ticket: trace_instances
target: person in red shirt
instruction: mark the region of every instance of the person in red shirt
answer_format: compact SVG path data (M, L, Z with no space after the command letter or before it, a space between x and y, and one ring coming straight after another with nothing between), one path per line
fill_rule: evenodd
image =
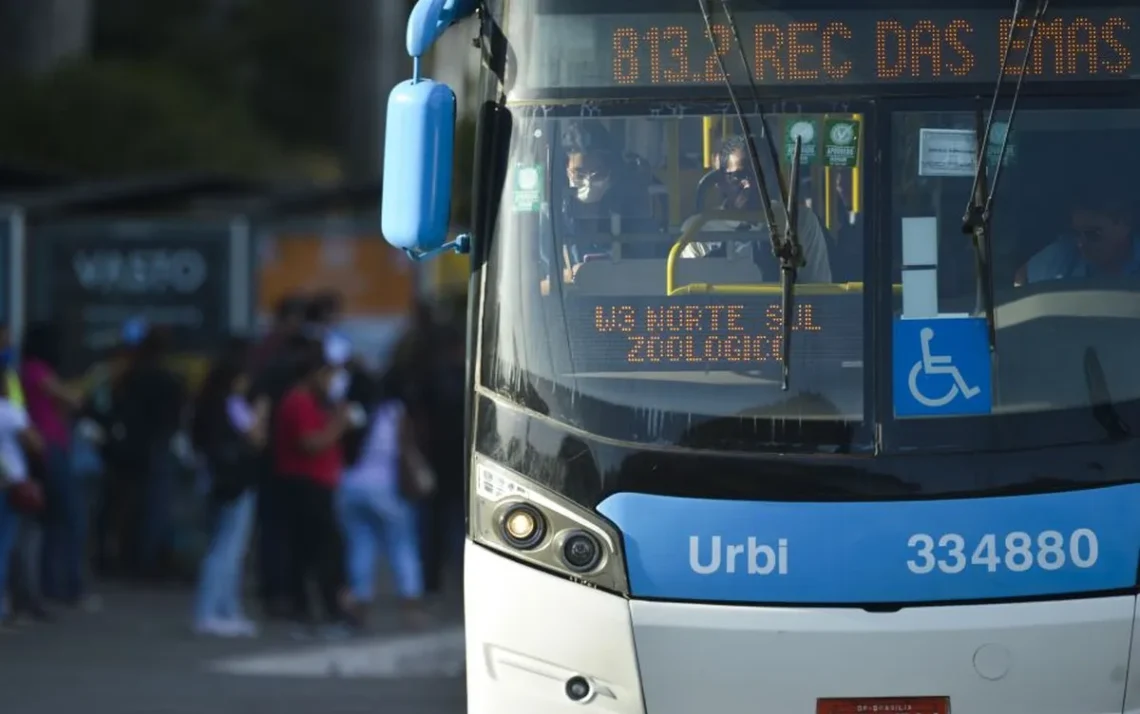
M300 381L282 397L276 411L273 446L276 471L283 484L287 505L292 561L290 588L295 617L305 626L313 622L307 590L308 578L313 575L318 582L325 616L337 623L343 622L343 611L339 599L343 576L341 543L334 498L342 470L342 438L350 423L348 410L335 396L338 382L343 381L343 366L336 360L329 360L321 343L314 343L305 350Z

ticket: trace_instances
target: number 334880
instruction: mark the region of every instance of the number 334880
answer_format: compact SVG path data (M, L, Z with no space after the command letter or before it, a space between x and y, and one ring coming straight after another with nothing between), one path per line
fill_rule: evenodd
M914 557L907 561L908 570L916 574L926 574L937 570L950 574L961 573L968 567L981 567L992 573L1002 568L1014 572L1024 572L1037 568L1048 571L1058 570L1071 563L1075 567L1085 569L1093 567L1098 560L1099 548L1096 534L1090 529L1082 528L1067 534L1051 530L1032 535L1026 532L1011 532L1002 536L991 534L984 535L975 543L969 543L962 535L950 533L936 537L925 533L914 534L907 541Z

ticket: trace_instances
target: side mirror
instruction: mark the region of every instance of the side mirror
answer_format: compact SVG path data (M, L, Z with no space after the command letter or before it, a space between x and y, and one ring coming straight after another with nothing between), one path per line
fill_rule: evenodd
M450 222L452 175L456 113L456 95L447 85L428 79L402 81L390 94L387 112L381 223L383 235L390 244L404 250L416 261L454 246L445 244Z
M389 244L402 249L414 260L421 260L449 250L464 254L470 250L470 236L463 235L445 244L450 221L452 170L457 107L455 94L447 85L421 77L421 58L454 23L478 13L482 0L417 0L409 18L406 34L406 49L413 62L413 78L396 86L389 97L384 154L381 229Z

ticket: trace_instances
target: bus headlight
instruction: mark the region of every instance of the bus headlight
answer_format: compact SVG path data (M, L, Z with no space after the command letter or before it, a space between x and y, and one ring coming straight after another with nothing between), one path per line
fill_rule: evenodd
M507 468L477 456L473 465L474 482L471 489L469 527L472 540L516 559L603 589L623 594L627 593L627 581L618 532L606 519L532 482Z
M509 503L503 510L500 519L500 533L504 540L519 550L529 550L541 544L546 534L546 523L541 511L530 504L525 502Z

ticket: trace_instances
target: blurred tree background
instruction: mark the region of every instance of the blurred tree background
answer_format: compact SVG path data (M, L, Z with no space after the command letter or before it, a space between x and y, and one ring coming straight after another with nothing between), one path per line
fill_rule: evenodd
M249 176L303 176L324 181L374 171L375 161L353 162L353 152L370 151L345 140L378 112L376 105L363 117L350 95L373 78L360 72L361 53L382 52L385 39L403 35L403 22L415 0L0 0L0 162L94 177L197 169ZM378 15L399 18L399 25L386 33L370 26ZM460 147L473 146L473 125L462 121ZM465 157L458 169L460 185L470 185L470 161ZM377 5L371 16L360 12L370 2L401 4L397 7ZM468 201L460 201L456 212L466 213Z

